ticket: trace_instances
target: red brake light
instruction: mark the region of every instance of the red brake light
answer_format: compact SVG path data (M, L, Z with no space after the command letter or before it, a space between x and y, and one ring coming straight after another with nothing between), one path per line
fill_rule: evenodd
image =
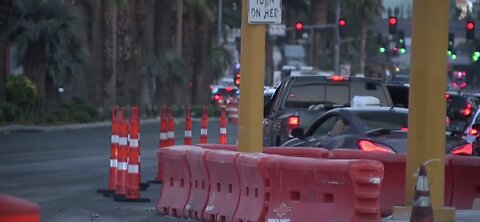
M464 82L463 81L460 85L460 88L465 88L467 84Z
M327 79L329 79L333 81L344 81L345 79L345 77L343 76L333 75L335 76L331 76Z
M479 133L477 129L471 128L470 128L468 132L469 135L478 136Z
M448 99L450 98L450 94L446 93L445 94L445 98Z
M402 126L401 131L406 132L408 132L408 128L404 127L403 128Z
M473 151L473 149L472 144L468 143L469 144L466 144L454 149L452 153L452 154L457 155L472 155Z
M456 88L458 87L458 84L455 82L453 82L452 85L455 89Z
M470 108L464 108L466 109L462 109L461 112L465 117L466 115L466 117L471 115L471 113L472 113Z
M219 100L221 99L221 96L217 94L215 95L214 96L214 100L218 101Z
M233 87L227 87L226 86L225 91L229 92L233 91Z
M290 116L288 119L288 123L289 129L291 129L295 128L299 126L299 116Z
M368 152L374 152L389 153L393 153L393 151L389 148L383 145L372 142L368 140L359 140L357 143L357 147L363 151Z
M473 106L469 103L467 103L466 107L468 108L466 109L471 109L472 107Z

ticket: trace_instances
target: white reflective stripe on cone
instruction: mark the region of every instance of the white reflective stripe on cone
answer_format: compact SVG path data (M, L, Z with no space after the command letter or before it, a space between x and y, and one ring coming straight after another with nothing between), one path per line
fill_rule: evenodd
M414 206L425 207L430 207L432 206L431 199L431 198L427 196L428 197L424 196L420 196L415 202Z
M119 136L117 135L111 135L111 143L118 143L119 141Z
M207 135L208 131L207 129L203 128L201 128L201 135Z
M167 139L167 133L163 132L161 133L160 134L160 140L164 140Z
M127 170L128 163L126 162L118 162L118 170Z
M128 173L139 173L139 165L128 165Z
M110 159L110 167L112 167L116 168L117 166L117 159Z
M220 128L220 134L226 134L227 130L226 132L226 128Z
M428 179L424 176L419 176L418 179L416 187L416 191L429 191L428 183Z
M139 140L137 139L130 139L130 140L129 144L130 142L130 147L133 148L137 148L139 145Z
M126 146L128 144L127 139L127 137L120 137L119 140L119 145L124 146Z
M192 131L190 130L186 131L185 132L185 137L192 137Z
M169 131L167 135L167 138L174 138L174 132L173 131Z

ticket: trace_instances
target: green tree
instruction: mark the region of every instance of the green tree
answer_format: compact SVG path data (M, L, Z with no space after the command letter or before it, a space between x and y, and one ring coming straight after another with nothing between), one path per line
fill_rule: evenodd
M53 86L58 86L62 84L67 75L75 75L80 74L81 68L84 64L84 57L85 53L82 40L78 35L81 29L82 25L76 10L69 4L60 0L47 0L43 1L31 0L19 0L14 2L11 32L14 44L17 48L19 52L19 60L24 65L25 74L36 86L38 91L37 108L44 109L46 104L46 93L49 93L48 99L58 97L58 93Z
M373 24L374 20L380 16L383 9L382 0L347 0L343 2L345 11L341 14L350 15L351 26L359 25L360 29L359 39L360 43L359 48L359 68L360 73L365 73L365 66L367 55L366 56L367 34L368 27ZM360 18L359 20L352 18ZM357 22L358 20L359 24Z
M2 31L0 34L0 102L6 102L6 95L7 71L7 49L9 42L7 35L8 31ZM10 13L12 6L12 0L2 0L0 3L0 30L8 30L10 21Z

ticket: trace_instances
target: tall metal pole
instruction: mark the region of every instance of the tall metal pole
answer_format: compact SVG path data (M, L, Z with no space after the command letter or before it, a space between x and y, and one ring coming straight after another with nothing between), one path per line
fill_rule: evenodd
M340 19L340 0L337 0L336 3L336 9L335 14L336 18L334 30L335 35L334 54L334 70L337 75L339 73L340 55L340 47L341 41L339 33L339 29L338 22Z
M222 0L218 0L218 16L217 33L217 39L219 44L223 43L222 23L223 9Z
M240 91L241 95L239 111L238 140L239 151L244 152L262 152L263 146L263 94L265 63L265 25L256 24L254 25L248 23L248 10L249 0L242 0L241 51L241 78Z

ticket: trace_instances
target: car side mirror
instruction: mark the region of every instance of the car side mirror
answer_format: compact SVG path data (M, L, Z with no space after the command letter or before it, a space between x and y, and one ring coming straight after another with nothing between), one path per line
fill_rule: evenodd
M476 123L472 125L472 128L478 130L480 130L480 123Z
M297 128L293 128L290 133L294 138L302 139L302 141L305 137L304 133L304 129L299 127L295 127Z

